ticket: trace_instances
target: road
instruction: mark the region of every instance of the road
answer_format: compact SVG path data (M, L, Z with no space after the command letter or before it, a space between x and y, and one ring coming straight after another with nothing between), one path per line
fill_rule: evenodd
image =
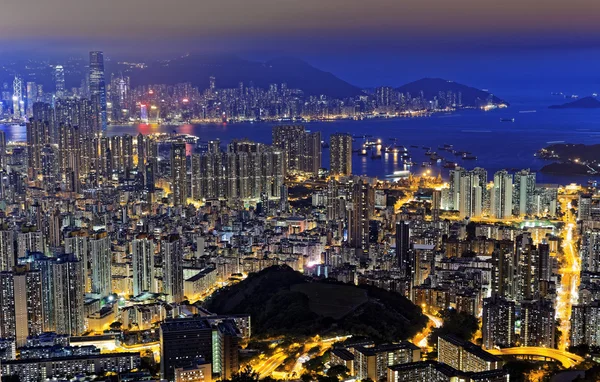
M326 351L336 342L343 341L351 337L350 335L346 336L341 336L324 339L318 337L302 345L301 349L305 350L297 358L292 373L296 372L296 376L302 375L302 365L304 360L308 358L306 351L318 346L320 349L319 355L323 354ZM261 379L272 375L279 366L291 355L297 354L297 350L291 351L286 351L289 349L278 349L272 356L260 362L256 365L252 365L255 372L258 373Z
M561 363L564 368L571 368L584 360L581 356L557 349L538 347L513 347L515 348L493 349L487 350L490 354L497 355L530 356L551 358Z
M566 227L561 234L563 241L562 248L563 250L560 256L561 265L559 272L561 279L560 285L557 290L556 311L556 318L560 320L560 326L561 334L557 348L564 351L568 349L569 343L570 320L572 309L572 305L577 303L580 280L581 261L577 247L578 238L576 224L576 217L570 211L571 205L567 198L563 198L558 200L561 204L561 209L565 212L564 221Z
M429 319L429 320L425 328L420 332L416 334L413 338L411 342L416 345L422 348L429 348L428 339L432 329L441 327L443 323L442 319L438 317L429 314L425 314Z

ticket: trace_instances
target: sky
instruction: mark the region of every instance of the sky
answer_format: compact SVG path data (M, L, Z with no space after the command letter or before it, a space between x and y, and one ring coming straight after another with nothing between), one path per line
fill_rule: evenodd
M576 70L579 64L571 62L569 56L585 61L585 52L597 52L600 48L600 0L278 0L3 0L0 12L0 53L72 53L98 49L115 56L161 57L184 52L217 53L233 53L252 58L263 59L280 55L295 55L361 86L370 86L391 81L396 83L427 74L482 78L503 73L503 68L526 65L527 79L545 74L535 71L556 61L564 70Z
M471 44L480 47L507 47L566 44L592 45L600 42L600 2L596 0L335 0L47 0L3 0L0 15L0 34L3 44L30 45L53 42L45 48L65 48L83 45L112 43L131 50L155 47L176 49L187 48L191 50L244 49L261 51L300 50L304 52L349 51L356 49L375 49L408 47L414 49L430 46L455 49Z

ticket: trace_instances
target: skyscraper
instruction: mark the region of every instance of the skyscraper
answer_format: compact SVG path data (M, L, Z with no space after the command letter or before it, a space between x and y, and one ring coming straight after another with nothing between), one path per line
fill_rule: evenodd
M23 109L24 104L23 97L23 84L22 80L19 76L15 76L13 82L13 95L12 99L13 103L13 117L16 121L22 118L24 110Z
M171 234L162 238L160 245L161 245L161 250L163 265L163 292L167 295L166 300L169 302L180 302L184 300L183 289L184 285L183 274L183 250L180 237L176 234Z
M513 201L515 214L520 216L531 215L533 212L535 192L536 190L536 174L528 169L515 173L514 182Z
M503 298L496 294L489 298L484 298L483 303L482 332L483 346L488 349L493 349L495 346L508 347L515 343L515 302Z
M494 184L491 197L491 208L493 216L498 219L505 219L512 216L513 205L512 201L513 193L513 180L512 175L505 170L501 170L494 174Z
M370 211L373 205L373 191L368 183L358 178L352 185L352 197L351 202L352 208L348 215L348 242L351 248L355 248L360 255L367 255L369 248L369 227Z
M100 295L103 297L108 296L112 290L112 269L111 271L112 257L110 238L105 230L100 232L96 233L89 240L90 251L92 292Z
M458 210L461 217L480 217L484 209L484 201L487 197L486 193L487 173L483 168L476 168L469 172L463 168L458 167L450 172L450 189L449 194L453 210Z
M334 175L352 175L352 137L350 134L340 133L331 134L330 141L330 172Z
M89 69L89 80L90 96L93 108L94 130L95 134L105 134L107 126L107 104L104 65L103 51L92 51L89 55L90 60Z
M187 201L187 175L186 152L186 146L185 142L174 142L171 146L171 171L172 185L173 205L178 206L185 205Z
M321 166L322 149L320 132L311 133L306 131L304 126L297 125L293 126L274 126L272 132L273 146L282 150L284 157L285 171L293 170L311 173L316 176Z
M410 229L409 222L405 221L396 223L396 232L395 236L396 242L396 254L399 268L402 277L412 277L413 268L413 262L410 245Z
M133 272L133 295L136 296L144 292L154 292L154 279L153 275L154 271L154 241L146 235L140 233L131 243L132 262Z
M60 334L67 334L75 336L80 335L85 331L83 297L83 288L82 265L80 261L76 259L74 255L62 255L52 261L52 279L54 299L54 307L56 328L56 332ZM108 266L110 269L110 262Z
M554 348L555 342L555 310L552 301L543 299L527 301L521 302L521 342L523 346L534 346Z
M65 78L64 67L61 65L56 65L54 69L54 78L55 90L56 98L62 98L65 94Z

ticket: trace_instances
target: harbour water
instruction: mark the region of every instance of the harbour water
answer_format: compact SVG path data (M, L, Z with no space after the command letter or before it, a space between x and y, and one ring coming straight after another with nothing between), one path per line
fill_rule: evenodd
M448 169L442 167L442 163L423 168L422 163L429 160L423 147L429 147L444 158L457 163L465 168L482 167L486 169L490 179L495 171L527 168L538 170L549 162L536 158L533 153L549 144L558 142L593 144L600 143L600 110L548 110L549 105L567 102L563 98L547 94L504 96L512 104L507 108L488 111L464 110L446 114L438 113L430 117L354 120L341 120L330 122L313 122L305 124L308 130L321 132L325 142L334 132L346 132L358 137L366 135L381 139L383 147L394 145L406 147L415 165L409 170L417 174L429 169L431 173L446 176ZM203 141L219 139L225 144L235 138L246 138L265 143L271 143L271 129L274 123L232 123L228 124L168 125L151 125L147 124L115 126L109 126L107 135L171 132L196 135ZM384 153L380 159L373 159L369 156L353 156L353 172L357 174L383 178L397 171L406 170L400 154ZM600 176L562 175L538 173L537 183L550 183L567 184L572 182L585 183L591 179L600 179ZM6 132L7 140L25 141L26 137L25 126L0 126ZM478 160L464 160L459 156L437 148L446 144L452 145L454 150L471 152ZM329 150L323 149L323 167L329 167ZM357 150L362 144L364 139L356 137L355 144ZM506 121L514 118L514 122Z

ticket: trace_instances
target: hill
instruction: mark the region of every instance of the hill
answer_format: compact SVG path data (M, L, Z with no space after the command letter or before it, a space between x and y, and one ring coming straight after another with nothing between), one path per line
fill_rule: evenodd
M587 96L589 97L584 97L568 103L557 105L553 105L549 106L549 109L596 109L600 108L600 101L595 98L591 96Z
M413 96L418 96L422 91L425 99L432 99L438 96L440 91L446 93L450 91L454 93L461 93L462 99L462 104L465 106L477 107L486 104L490 101L495 104L509 104L501 99L486 91L471 87L448 80L437 78L425 78L400 86L396 90L402 93L409 93Z
M190 82L201 89L209 88L209 77L215 76L217 88L237 88L241 81L246 87L252 82L256 87L267 88L272 84L279 84L286 83L288 87L302 90L307 95L325 95L336 98L345 98L363 94L362 90L340 79L331 73L320 70L299 59L284 57L264 62L253 61L230 55L216 55L212 56L198 55L187 55L175 59L151 63L146 68L136 68L116 63L111 64L107 72L123 72L130 76L133 86L153 84L172 84L186 82Z
M204 306L209 310L220 314L249 313L252 319L253 331L257 336L297 335L306 336L329 334L348 334L367 336L379 342L389 342L410 338L425 326L427 318L421 313L421 309L401 295L371 286L357 286L321 281L312 281L287 266L273 266L250 276L241 282L216 293Z

